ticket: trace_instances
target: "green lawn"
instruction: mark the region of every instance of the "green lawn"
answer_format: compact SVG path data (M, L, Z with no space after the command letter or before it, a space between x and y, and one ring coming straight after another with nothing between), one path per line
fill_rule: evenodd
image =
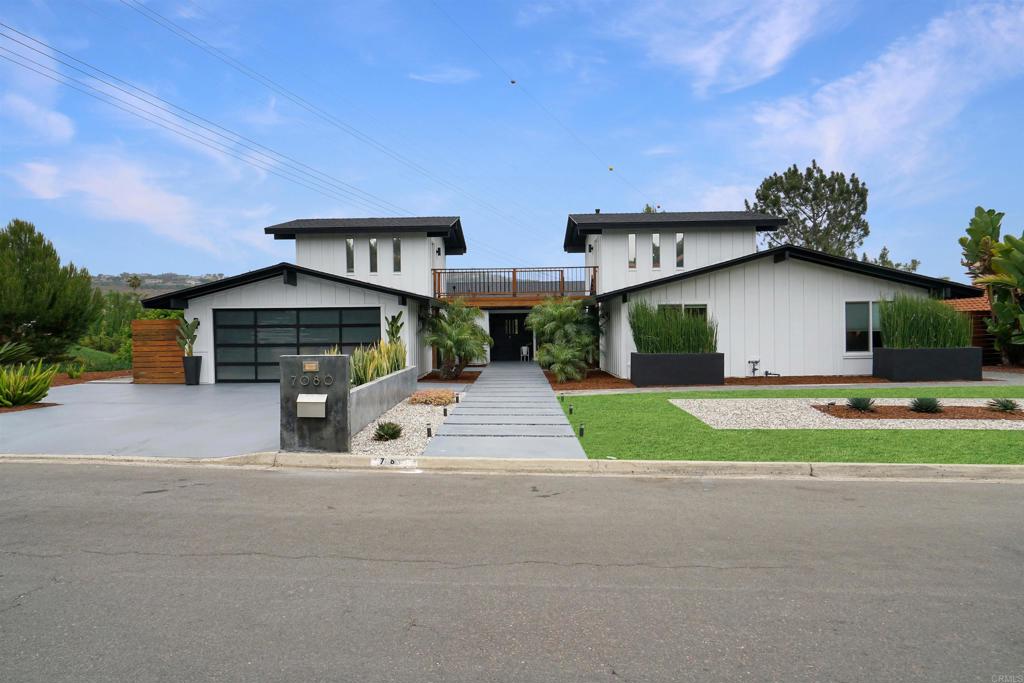
M700 460L793 461L1024 464L1024 431L968 430L715 430L668 402L668 398L759 398L777 397L842 398L862 395L877 398L908 398L932 396L942 398L1024 398L1024 386L982 384L966 387L796 389L668 392L565 397L563 407L574 406L574 414L568 416L577 434L579 423L585 423L585 436L580 440L589 458Z

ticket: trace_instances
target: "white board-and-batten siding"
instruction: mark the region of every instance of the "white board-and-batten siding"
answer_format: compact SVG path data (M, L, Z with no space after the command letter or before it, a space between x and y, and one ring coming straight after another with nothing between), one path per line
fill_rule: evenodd
M749 360L760 360L759 369L787 375L862 375L871 373L871 353L847 353L845 349L845 303L888 299L898 292L927 297L926 289L792 259L777 263L767 257L706 274L628 294L629 303L643 299L652 304L704 304L718 324L718 351L725 354L725 376L740 377L750 373ZM636 351L628 321L628 305L617 298L607 301L608 320L602 346L604 369L614 375L628 379L630 371L630 354Z
M198 318L200 322L194 354L202 356L201 383L214 383L214 333L213 310L218 309L324 308L356 308L375 307L380 309L381 335L385 335L385 318L404 310L402 335L407 347L407 363L418 367L421 373L429 372L429 365L422 365L425 359L429 361L430 354L422 350L417 330L418 302L406 298L407 305L400 305L400 297L305 275L298 274L295 286L285 284L280 276L191 299L184 313L186 319Z

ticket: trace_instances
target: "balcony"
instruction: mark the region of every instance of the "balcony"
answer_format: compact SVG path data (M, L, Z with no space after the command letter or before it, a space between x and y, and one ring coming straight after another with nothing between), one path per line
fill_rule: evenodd
M486 308L533 306L550 297L563 297L579 299L595 296L597 289L597 266L578 266L570 267L498 268L462 269L433 269L434 296L440 300L463 298L471 305Z

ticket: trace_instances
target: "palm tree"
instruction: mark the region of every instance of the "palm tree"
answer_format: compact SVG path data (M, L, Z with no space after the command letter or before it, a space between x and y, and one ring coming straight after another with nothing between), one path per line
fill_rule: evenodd
M486 345L493 344L493 339L475 322L482 315L479 309L466 305L463 300L457 299L448 303L436 314L430 318L424 340L437 350L441 365L439 371L442 378L453 379L461 375L467 365L474 360L483 358L486 353Z

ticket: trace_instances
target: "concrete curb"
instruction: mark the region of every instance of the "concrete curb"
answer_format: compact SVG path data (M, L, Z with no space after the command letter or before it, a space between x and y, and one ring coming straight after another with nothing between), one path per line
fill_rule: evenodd
M88 464L137 464L163 466L176 465L263 468L307 468L358 471L402 471L494 474L596 475L696 478L773 478L777 479L810 478L834 480L848 479L950 481L1024 482L1024 465L977 465L805 462L668 461L463 458L427 457L402 459L380 463L378 459L342 453L304 453L259 452L220 458L167 458L119 455L88 455L0 454L0 462L58 462Z

